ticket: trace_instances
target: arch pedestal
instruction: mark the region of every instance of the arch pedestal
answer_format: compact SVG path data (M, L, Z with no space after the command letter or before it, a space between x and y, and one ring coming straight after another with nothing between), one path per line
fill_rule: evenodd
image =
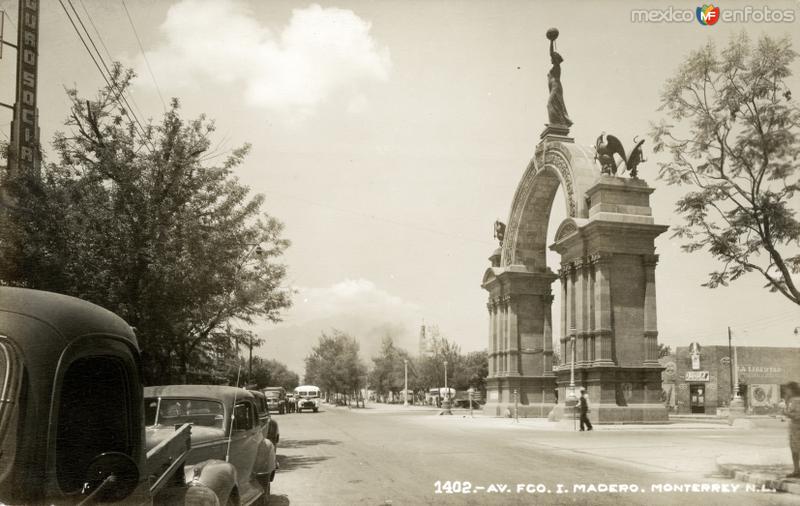
M594 419L600 423L639 423L667 421L666 409L660 402L661 381L658 360L655 287L655 238L668 228L654 223L648 199L653 190L642 180L601 175L589 151L560 136L544 136L515 194L502 247L490 257L492 266L485 272L482 285L489 293L489 370L486 413L501 416L514 411L516 390L519 416L560 418L567 412L563 404L570 381L570 357L574 354L575 386L587 388ZM562 185L568 217L560 226L552 248L563 258L558 276L545 265L547 226L557 186ZM552 283L558 279L562 293L560 351L561 364L553 368L552 329Z

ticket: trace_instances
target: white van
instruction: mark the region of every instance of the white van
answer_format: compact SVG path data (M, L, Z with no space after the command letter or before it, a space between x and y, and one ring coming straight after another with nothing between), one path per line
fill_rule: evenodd
M295 388L295 396L297 400L297 411L300 412L304 409L310 409L317 413L319 408L321 399L319 387L311 385L302 385Z

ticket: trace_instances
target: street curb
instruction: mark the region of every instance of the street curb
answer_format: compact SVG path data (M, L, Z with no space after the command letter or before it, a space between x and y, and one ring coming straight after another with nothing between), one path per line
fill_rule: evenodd
M740 464L720 463L718 457L717 464L717 469L723 475L728 478L756 485L757 487L761 487L791 494L800 495L800 481L788 480L773 473L768 473L751 470L743 469L744 465Z

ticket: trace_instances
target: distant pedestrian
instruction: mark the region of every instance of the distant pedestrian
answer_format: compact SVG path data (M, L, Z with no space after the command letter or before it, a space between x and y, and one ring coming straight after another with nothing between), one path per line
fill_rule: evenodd
M794 472L786 477L791 478L800 478L800 385L796 382L789 382L786 386L785 394L786 396L786 407L785 412L790 421L789 426L789 433L790 447L794 468Z
M588 416L589 411L588 402L588 395L585 389L581 389L581 394L579 402L580 404L580 431L584 431L586 426L588 431L594 430Z

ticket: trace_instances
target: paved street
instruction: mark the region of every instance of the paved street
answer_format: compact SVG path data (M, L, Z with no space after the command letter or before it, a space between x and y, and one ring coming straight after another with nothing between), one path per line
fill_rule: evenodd
M745 484L714 476L716 455L786 445L785 428L777 427L749 431L696 425L686 428L659 430L647 427L640 430L600 427L590 434L556 430L539 420L523 420L518 425L507 419L465 417L463 411L452 417L439 417L434 411L354 410L325 406L321 412L278 416L282 435L278 450L281 468L272 487L271 505L334 504L677 504L799 504L800 497L766 492L744 492ZM455 493L457 482L472 489L470 493ZM616 492L592 492L613 485L617 486ZM674 486L686 486L686 492L666 492ZM517 492L518 483L523 485L523 491ZM439 481L441 493L435 493Z

